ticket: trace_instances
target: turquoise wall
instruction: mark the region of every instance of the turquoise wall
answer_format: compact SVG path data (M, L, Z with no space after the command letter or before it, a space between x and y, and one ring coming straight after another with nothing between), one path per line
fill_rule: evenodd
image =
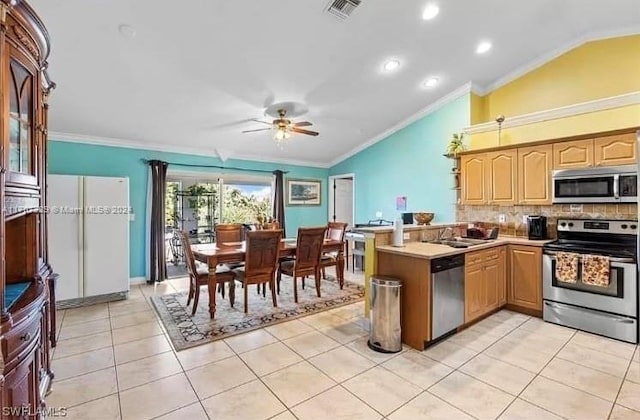
M322 180L322 205L306 207L286 207L286 222L287 236L295 236L299 226L308 225L321 225L327 223L327 190L326 186L328 173L327 169L229 159L225 163L215 157L211 157L156 151L65 142L52 139L48 142L48 165L49 173L60 174L94 176L111 176L128 177L130 181L130 204L135 214L135 218L130 227L130 277L145 277L146 268L145 237L145 226L148 177L148 167L141 159L156 159L175 163L229 166L251 169L259 169L271 171L278 169L289 172L285 177L317 179ZM186 171L236 172L231 170L187 168L182 167Z
M330 170L330 175L354 173L356 197L355 205L356 223L365 223L370 219L375 219L376 211L382 211L384 219L392 220L400 214L396 209L396 196L407 196L407 212L430 211L435 213L434 222L455 222L455 205L456 195L453 189L454 182L451 173L452 161L442 156L453 133L461 132L463 128L470 125L470 97L468 93L428 115L334 166Z

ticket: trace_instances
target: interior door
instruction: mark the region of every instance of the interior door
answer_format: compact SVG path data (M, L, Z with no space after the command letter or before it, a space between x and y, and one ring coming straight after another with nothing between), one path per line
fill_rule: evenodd
M84 297L127 291L129 290L129 189L128 178L102 177L86 177L83 179L85 212L84 223Z
M49 213L47 226L48 230L49 262L60 276L59 280L56 284L56 300L64 300L82 297L82 217L80 197L81 191L81 177L66 175L49 175L47 180L48 188L48 199Z
M333 204L332 221L347 222L349 227L353 227L353 178L334 178L333 191L334 195Z

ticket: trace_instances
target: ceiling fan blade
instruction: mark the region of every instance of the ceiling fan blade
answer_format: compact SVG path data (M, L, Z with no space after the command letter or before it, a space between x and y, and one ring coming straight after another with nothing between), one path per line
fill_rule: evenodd
M297 133L309 135L314 136L318 136L319 134L318 132L302 129L296 127L292 127L292 131Z
M296 127L302 127L311 126L312 124L313 123L306 121L302 121L304 122L299 122L292 124Z
M263 131L268 131L272 129L270 128L260 128L262 129L247 130L240 132L243 133L247 133Z
M260 123L270 125L270 126L274 124L273 123L260 120L256 119L251 119L251 121Z

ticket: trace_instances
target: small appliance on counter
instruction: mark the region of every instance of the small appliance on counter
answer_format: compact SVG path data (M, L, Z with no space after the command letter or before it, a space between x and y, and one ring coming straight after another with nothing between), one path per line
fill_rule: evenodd
M543 240L547 239L547 220L546 216L534 215L527 216L528 232L528 239L533 240Z
M410 212L411 213L407 212L406 213L402 213L402 216L403 224L410 225L410 224L414 224L414 213Z

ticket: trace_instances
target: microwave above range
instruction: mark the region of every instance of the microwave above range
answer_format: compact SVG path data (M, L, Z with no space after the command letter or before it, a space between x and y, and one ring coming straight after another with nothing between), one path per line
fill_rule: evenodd
M636 203L638 199L637 194L638 187L637 176L637 167L633 164L623 166L617 166L581 169L558 170L553 172L553 203Z

